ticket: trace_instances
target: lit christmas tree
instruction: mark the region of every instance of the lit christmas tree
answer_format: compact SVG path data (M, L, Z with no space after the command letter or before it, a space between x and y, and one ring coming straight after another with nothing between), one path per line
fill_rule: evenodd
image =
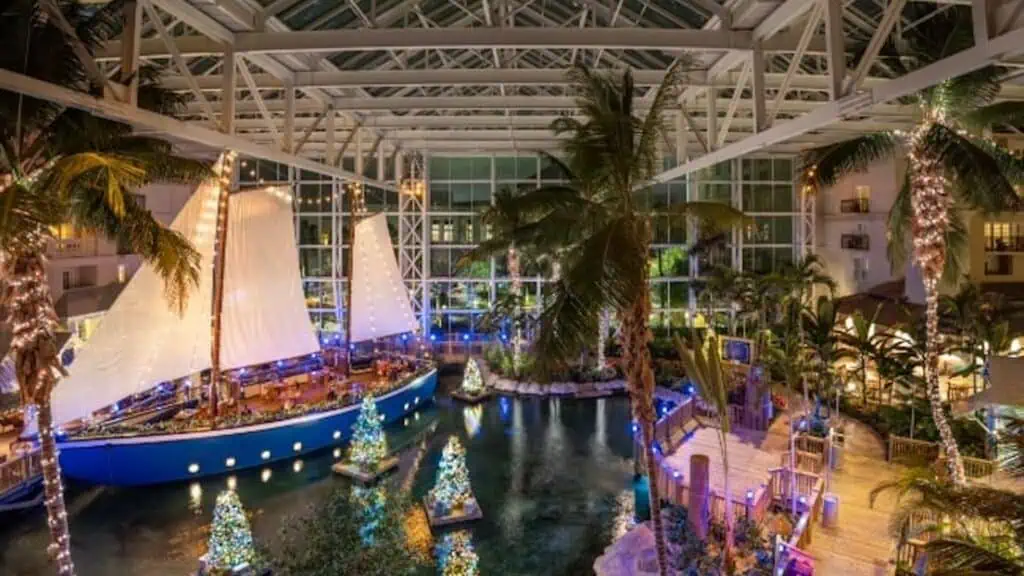
M467 362L461 387L463 392L474 395L479 394L483 391L483 382L479 367L475 359L470 358Z
M209 542L208 565L213 571L230 571L234 568L243 564L251 564L255 558L252 536L249 523L237 493L232 490L226 490L218 495L214 512L213 524Z
M469 533L464 531L446 534L437 548L438 564L441 576L474 576L478 574L478 558L471 543Z
M451 436L443 451L437 474L436 482L431 494L434 502L441 505L445 510L449 511L460 506L472 497L470 482L465 460L465 451L457 437Z
M366 395L363 400L359 416L355 424L351 443L350 456L351 461L364 469L376 469L380 462L387 456L387 444L375 403L371 395Z

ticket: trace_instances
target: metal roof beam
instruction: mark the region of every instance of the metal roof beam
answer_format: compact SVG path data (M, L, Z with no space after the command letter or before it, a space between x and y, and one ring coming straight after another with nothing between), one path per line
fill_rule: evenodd
M547 48L570 49L574 48L595 49L658 50L673 52L690 51L748 51L752 49L752 36L750 31L719 31L676 29L626 28L493 28L479 27L454 30L446 28L404 28L327 30L280 32L253 32L235 33L233 43L237 54L328 53L353 51L444 49L472 49L509 48L524 49ZM181 36L176 38L179 49L184 56L201 56L220 53L223 40L213 40L204 36ZM166 56L169 50L158 40L145 39L141 44L140 52L143 57ZM97 58L116 58L120 53L119 41L106 43ZM784 48L767 43L765 51L778 51Z

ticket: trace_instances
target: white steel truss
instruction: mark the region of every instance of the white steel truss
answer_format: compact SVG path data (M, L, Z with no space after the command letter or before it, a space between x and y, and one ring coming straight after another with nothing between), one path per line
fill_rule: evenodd
M125 6L123 35L102 45L94 60L113 88L108 99L96 99L0 70L0 87L100 113L150 131L214 147L234 147L240 152L351 180L363 178L344 168L367 145L381 159L402 150L411 154L554 150L559 141L547 128L554 117L576 113L576 103L565 73L577 63L604 70L632 69L643 107L671 64L682 56L692 62L681 95L683 127L697 137L669 136L668 142L682 142L685 161L655 178L663 182L748 153L794 153L865 131L906 127L916 110L894 102L901 96L995 62L1009 69L1000 99L1024 100L1019 69L1024 66L1024 0L764 0L752 3L735 0L587 0L539 3L527 0L216 0L137 0ZM924 26L935 13L961 8L974 25L976 46L925 68L898 77L878 54L885 42ZM165 67L164 87L185 94L191 101L175 120L134 108L131 74L146 60ZM920 17L920 6L933 10Z

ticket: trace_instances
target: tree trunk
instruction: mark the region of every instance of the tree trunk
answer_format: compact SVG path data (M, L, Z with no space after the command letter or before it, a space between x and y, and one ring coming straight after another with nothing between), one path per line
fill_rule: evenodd
M14 251L3 255L0 288L0 317L12 327L11 353L14 357L22 404L39 406L38 416L45 498L51 542L47 549L56 566L58 576L73 576L75 572L70 551L70 538L54 434L50 399L57 375L63 371L59 361L55 333L58 323L48 286L45 268L45 239L41 232L26 233L21 240L24 244Z
M723 463L725 502L725 515L726 533L723 554L723 574L730 574L730 569L735 536L735 524L733 514L733 510L732 493L730 488L729 465L726 433L724 432L720 435Z
M515 303L513 323L514 323L514 331L512 344L513 352L513 372L518 378L520 371L522 356L522 329L520 316L521 314L521 282L520 265L518 252L514 244L508 248L507 257L507 261L509 273L511 280L511 291Z
M651 360L647 345L649 337L647 322L649 317L650 301L649 293L645 290L639 293L632 304L622 315L621 321L623 334L625 363L630 395L634 414L640 425L645 455L647 473L649 481L649 500L660 576L668 576L668 560L661 514L660 499L660 491L657 482L658 465L655 459L654 448L654 424L656 419L654 405L654 378L651 369Z
M73 576L75 572L70 550L70 535L64 498L61 474L57 454L50 402L48 398L44 403L40 404L38 416L41 445L42 469L44 481L44 492L51 543L47 549L51 557L57 563L57 575L62 576Z
M606 355L605 350L607 346L607 339L609 328L609 316L607 310L602 310L600 314L599 323L597 349L596 368L599 373L604 369L606 362Z
M933 418L946 452L947 464L952 482L957 485L965 485L966 477L963 462L954 436L943 409L939 385L938 368L939 345L938 314L938 279L934 277L926 277L924 282L926 294L926 319L927 331L926 354L926 368L927 390Z
M942 117L932 116L919 124L912 133L910 141L910 154L911 202L913 213L911 236L913 240L914 256L923 276L926 301L926 328L925 369L928 395L934 420L945 448L951 481L958 485L966 483L963 463L954 436L943 411L938 379L939 339L938 285L945 268L947 259L947 248L945 235L949 228L950 213L953 201L946 188L946 183L940 162L931 154L927 144L929 134L936 123L943 121Z

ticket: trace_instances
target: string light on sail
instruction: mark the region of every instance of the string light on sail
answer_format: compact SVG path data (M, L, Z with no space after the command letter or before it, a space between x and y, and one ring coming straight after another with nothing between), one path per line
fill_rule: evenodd
M351 194L352 210L353 214L357 217L363 216L367 213L365 198L365 193L362 182L355 181L348 184L348 190Z

